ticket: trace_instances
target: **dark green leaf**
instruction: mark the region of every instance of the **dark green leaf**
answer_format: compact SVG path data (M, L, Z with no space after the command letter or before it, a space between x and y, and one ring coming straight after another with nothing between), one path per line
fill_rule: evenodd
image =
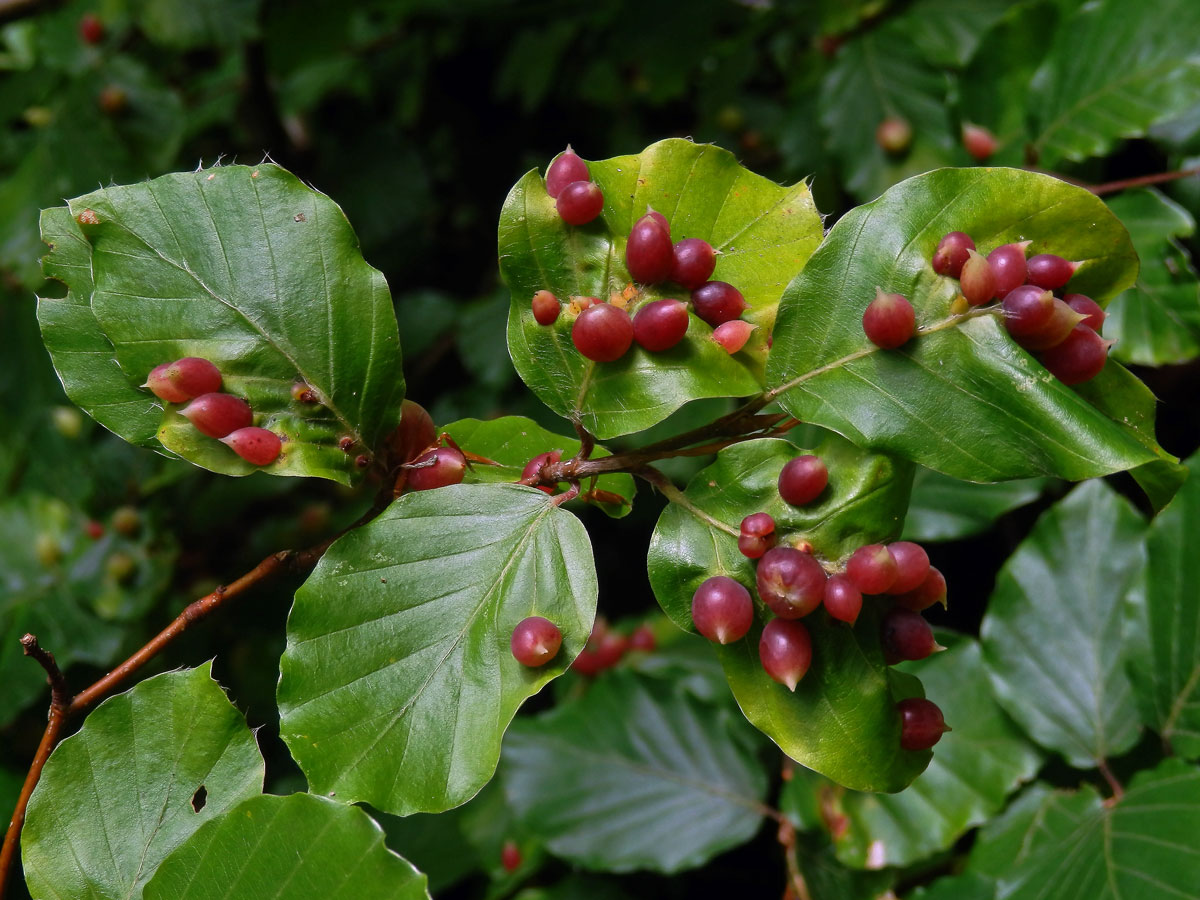
M384 830L388 846L411 863L428 878L428 890L436 893L459 882L478 867L480 861L463 847L462 811L468 807L460 808L437 814L414 814L405 818L371 811L371 815ZM447 852L448 848L455 848L453 852Z
M909 896L911 900L994 900L996 887L995 883L986 878L971 873L939 878L929 885L918 888Z
M1044 514L1000 572L981 629L984 651L997 698L1006 711L1040 744L1063 754L1072 765L1084 769L1131 747L1138 737L1139 723L1131 686L1123 665L1122 611L1127 595L1145 559L1144 522L1129 503L1097 480L1081 485Z
M962 3L955 0L916 0L894 21L894 26L909 36L928 62L937 66L960 68L964 66L991 27L1012 5L1010 0L981 0L971 3Z
M86 519L60 501L34 493L25 493L0 505L0 685L0 723L9 721L20 709L47 689L44 670L22 654L19 638L28 631L37 635L44 647L51 649L63 670L77 661L106 666L120 650L121 629L114 623L140 617L158 597L169 579L176 552L174 542L145 534L134 540L107 530L98 540L85 534Z
M375 521L343 537L330 549L297 595L289 620L278 695L284 738L315 792L334 791L344 802L364 801L394 814L439 811L464 803L492 776L499 756L501 739L518 706L564 670L585 644L593 622L597 590L590 545L581 523L539 491L516 484L450 486L403 496ZM546 616L561 628L564 643L557 657L539 670L517 664L510 651L511 629L530 614Z
M1167 506L1187 477L1187 469L1157 445L1155 434L1157 399L1146 385L1124 367L1109 364L1096 377L1075 387L1082 398L1111 419L1121 421L1127 428L1127 433L1155 455L1155 459L1131 469L1130 473L1142 488L1156 513Z
M1050 897L1087 897L1091 900L1159 900L1166 897L1194 897L1200 881L1200 855L1194 838L1200 831L1200 770L1177 760L1168 760L1156 769L1139 773L1121 798L1109 806L1088 786L1075 793L1057 792L1046 799L1037 811L1026 857L1000 874L998 895L1010 900L1040 900Z
M994 881L1002 877L1015 865L1020 863L1037 848L1034 838L1035 832L1039 825L1041 808L1054 791L1043 782L1034 782L1017 797L1004 812L994 818L981 829L971 851L967 872Z
M949 847L971 827L983 823L1003 807L1009 793L1038 770L1041 757L993 701L979 647L974 640L941 633L938 640L951 648L907 669L921 677L928 697L939 706L953 731L944 735L936 746L929 767L904 791L890 796L841 791L816 775L802 780L812 792L829 791L822 808L833 821L828 823L839 860L855 868L910 865Z
M1062 15L1053 0L1030 0L1010 4L1007 13L979 38L977 50L957 82L959 112L963 120L988 128L998 140L997 150L988 160L989 164L1020 165L1024 163L1029 131L1029 107L1027 101L1030 81L1048 51L1047 36L1054 34Z
M1086 262L1072 281L1072 287L1104 301L1134 281L1137 261L1123 226L1092 193L1047 176L1011 169L945 169L902 182L874 203L853 210L839 221L798 279L785 292L768 367L771 392L793 416L836 430L859 445L894 453L965 481L993 481L1047 474L1077 480L1169 458L1126 423L1133 411L1100 410L1057 380L1007 336L994 308L982 308L958 317L948 313L958 282L935 275L929 261L940 238L951 229L969 232L983 252L1011 240L1032 239L1031 252L1051 251ZM882 351L867 342L860 317L878 287L906 295L913 303L922 333L899 350Z
M428 900L425 876L385 846L383 830L360 809L301 792L285 797L266 795L250 798L204 826L165 860L145 890L146 900L352 900Z
M1111 354L1123 362L1152 365L1186 362L1200 354L1200 285L1188 254L1176 240L1194 234L1195 222L1186 210L1157 192L1149 189L1122 193L1108 202L1109 206L1128 228L1141 261L1137 283L1110 303L1104 327L1105 336L1117 340Z
M873 198L900 179L948 163L953 147L945 100L947 89L946 77L930 65L899 23L890 23L844 45L821 85L821 122L827 133L828 152L839 162L845 187L860 200ZM889 116L903 117L913 129L912 147L899 157L890 156L876 143L875 132L880 123Z
M143 897L143 888L166 856L186 841L201 825L262 790L264 766L252 733L210 674L211 663L198 668L156 676L107 701L89 715L79 733L63 741L54 752L31 799L21 841L23 867L32 895L112 900Z
M383 275L362 261L354 234L339 207L276 165L232 166L166 176L140 184L102 190L70 201L70 215L97 223L79 225L54 214L46 239L56 244L46 260L47 274L67 282L67 300L41 300L42 329L72 399L128 440L146 444L149 420L158 421L157 438L167 449L211 470L239 476L257 470L219 442L201 434L169 403L167 409L140 385L154 366L188 355L210 358L223 371L225 390L249 401L258 424L279 433L285 440L283 455L264 470L275 474L320 476L347 483L357 474L353 456L337 448L340 437L349 436L370 449L396 421L403 388L395 320ZM308 405L291 397L296 382L304 381L322 402ZM74 385L105 384L101 397L84 396ZM104 410L118 403L119 417ZM113 372L112 352L121 371Z
M1057 30L1045 62L1034 77L1026 104L1035 119L1033 146L1040 166L1051 166L1063 159L1079 160L1109 152L1119 139L1142 136L1151 125L1174 117L1192 104L1200 87L1200 51L1193 37L1200 31L1200 7L1191 0L1164 0L1147 5L1136 0L1102 0L1084 5Z
M832 569L861 544L896 537L905 511L911 476L909 467L886 456L866 454L831 433L814 451L830 469L830 483L818 502L798 509L783 502L778 493L778 475L784 463L802 452L791 443L773 438L750 441L721 450L716 462L696 475L681 499L665 508L652 539L648 560L651 583L661 606L679 627L692 631L691 599L698 586L709 577L724 573L754 591L756 565L737 550L738 525L747 514L763 511L772 514L781 541L806 540ZM854 629L834 622L821 613L806 620L813 642L813 666L793 693L770 679L763 670L756 650L761 628L757 626L741 641L717 650L742 712L792 758L845 785L864 790L900 790L924 767L929 755L899 751L899 723L894 711L895 696L882 660L874 616L866 614Z
M1002 514L1035 501L1051 482L1047 479L1037 478L987 484L974 484L945 476L926 468L918 468L915 473L911 500L902 535L905 540L926 542L954 540L986 532Z
M139 26L153 42L173 48L186 49L207 46L225 46L239 44L256 35L260 0L132 0L132 12Z
M458 443L461 448L501 464L497 466L478 464L466 472L467 483L517 482L522 476L522 469L533 457L551 450L560 450L564 459L569 459L579 451L580 443L577 439L558 435L543 428L530 419L516 415L491 420L465 419L444 426L444 430ZM620 517L630 512L636 489L632 475L620 473L593 478L580 487L582 491L599 490L622 497L625 502L596 502L609 516ZM608 457L611 453L602 447L596 447L592 458Z
M606 880L590 875L572 875L547 887L536 887L523 890L515 896L515 900L629 900L630 896L620 883L615 880Z
M764 354L781 292L805 263L822 236L822 225L805 183L785 188L740 167L733 155L718 147L674 139L653 144L640 154L589 163L592 178L604 191L605 207L600 219L581 227L567 226L559 217L538 171L530 171L511 191L502 210L499 233L501 271L512 295L508 327L508 348L521 379L556 413L579 420L598 437L608 438L649 428L689 400L705 397L746 396L760 390ZM711 328L693 315L687 338L667 352L650 354L636 345L618 362L593 363L576 352L570 335L573 319L567 310L552 327L537 326L529 302L536 290L549 289L565 303L572 296L596 296L605 301L631 284L624 266L624 247L630 228L651 206L671 221L673 238L703 237L720 251L713 279L734 283L751 307L742 317L759 327L746 349L731 357L710 339ZM666 285L642 290L641 299L680 295L680 290Z
M699 866L721 851L750 839L761 824L767 777L757 758L755 733L733 713L704 703L660 681L618 670L597 681L583 698L535 718L518 720L511 729L504 748L504 785L509 800L526 829L542 838L553 853L589 869L620 872L644 868L669 873Z
M1160 734L1177 752L1192 760L1200 756L1200 609L1195 601L1200 594L1200 559L1190 545L1195 536L1192 530L1200 519L1200 455L1195 455L1186 463L1192 474L1172 504L1150 526L1147 541L1147 564L1129 597L1126 655L1143 722Z

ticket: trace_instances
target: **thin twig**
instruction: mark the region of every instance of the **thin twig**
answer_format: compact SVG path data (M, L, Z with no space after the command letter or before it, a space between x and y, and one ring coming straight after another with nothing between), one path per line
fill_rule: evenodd
M35 635L26 633L20 640L25 655L34 658L46 671L51 689L51 700L47 724L21 790L0 851L0 897L3 897L18 845L18 840L24 821L29 800L69 714L68 709L70 695L66 682L51 653L41 648Z
M1164 183L1189 177L1200 173L1200 165L1191 168L1124 179L1096 185L1086 186L1088 190L1097 196L1101 196L1132 188Z
M1124 792L1124 788L1109 767L1105 759L1099 759L1097 762L1098 769L1108 784L1112 793L1111 802L1116 804L1123 796Z
M795 828L789 820L784 819L780 822L777 834L777 839L783 849L789 882L788 887L791 895L798 900L812 900L806 881L800 868L796 850L796 835Z
M47 671L52 689L49 721L29 770L0 852L0 898L4 897L7 882L15 856L29 798L68 718L82 711L129 678L194 623L206 617L228 601L284 571L297 572L310 570L337 538L377 517L391 501L391 489L380 492L371 507L354 523L321 543L302 551L281 551L266 558L243 576L192 603L164 629L120 665L72 698L52 655L40 648L34 635L25 635L21 640L26 654L36 659Z

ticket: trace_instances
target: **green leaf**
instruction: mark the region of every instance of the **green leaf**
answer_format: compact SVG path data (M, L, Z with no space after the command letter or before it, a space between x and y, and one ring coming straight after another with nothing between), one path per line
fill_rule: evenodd
M678 626L692 632L691 599L701 582L712 576L725 573L754 592L755 564L736 549L741 519L760 510L773 515L781 541L809 540L816 555L832 568L861 544L897 536L909 494L911 468L887 456L865 454L835 435L830 435L813 450L828 465L830 482L818 502L798 509L783 502L778 493L778 475L785 462L801 453L793 444L776 438L750 441L721 450L716 462L696 475L680 501L669 504L660 517L647 558L651 584L661 606ZM879 646L876 615L866 613L854 629L831 621L823 612L805 620L813 640L813 665L794 693L770 679L762 669L757 647L761 629L757 624L742 641L716 648L734 695L749 720L775 741L788 756L840 783L861 790L900 790L925 767L930 754L901 752L894 702L912 691L894 692Z
M197 830L191 838L165 859L144 892L147 900L364 900L428 900L425 876L385 846L383 830L361 809L309 794L299 793L284 797L262 795L247 800Z
M1200 832L1200 770L1179 760L1169 760L1152 770L1139 773L1123 796L1111 804L1104 802L1089 785L1074 793L1057 792L1047 798L1037 812L1034 828L1029 835L1029 855L1000 875L998 895L1010 900L1076 896L1099 900L1158 900L1165 897L1194 897L1200 880L1200 855L1195 846L1195 835Z
M981 630L984 653L999 704L1041 745L1061 753L1074 767L1088 768L1133 746L1140 728L1131 686L1123 665L1122 612L1125 599L1145 559L1144 522L1129 503L1097 480L1081 485L1043 515L1000 572Z
M1126 369L1117 365L1106 365L1096 377L1087 382L1075 386L1075 390L1090 404L1112 419L1119 420L1129 429L1127 433L1142 444L1156 459L1129 470L1132 476L1142 488L1156 513L1167 506L1187 477L1186 468L1156 444L1155 421L1158 400L1146 385Z
M781 292L804 264L823 236L821 222L805 183L785 188L742 168L732 154L718 147L673 139L651 145L640 154L589 163L592 178L604 191L605 207L599 219L583 227L568 226L561 220L537 170L527 173L510 192L501 214L499 233L500 270L512 294L508 325L508 348L520 377L554 412L578 420L601 439L648 429L688 401L706 397L746 396L760 390L764 353ZM596 296L605 301L631 284L624 266L624 247L631 227L649 206L660 211L671 221L673 238L702 237L720 251L713 279L735 284L750 305L743 318L759 327L746 349L731 357L710 339L711 327L692 315L688 336L672 350L651 354L635 346L617 362L595 364L578 354L570 338L572 318L568 310L550 327L535 324L529 302L536 290L548 289L565 302L572 296ZM645 288L639 296L646 300L680 295L680 289L665 285Z
M191 49L199 47L236 45L256 36L260 0L132 0L131 11L141 29L154 43L177 49Z
M122 371L115 357L113 346L100 327L90 306L94 285L91 263L91 246L67 207L44 209L41 214L41 234L50 251L43 259L43 271L47 278L62 281L69 289L62 299L39 297L38 316L44 342L68 396L105 427L134 444L154 447L161 413Z
M892 21L843 46L820 86L820 117L831 156L838 161L847 190L860 200L876 197L888 186L905 177L946 164L956 143L951 138L946 104L947 82L944 75L931 66L901 24ZM876 143L875 132L880 123L889 115L905 118L913 129L912 147L900 157L891 157Z
M85 534L86 519L58 500L27 491L0 504L0 644L0 724L5 723L46 689L45 672L23 654L18 639L28 631L37 635L43 646L53 651L62 670L79 661L101 666L111 663L120 650L122 631L115 623L138 618L153 604L169 581L177 550L173 540L156 538L146 528L138 539L126 538L108 530L96 540Z
M288 623L288 644L280 664L279 700L282 735L315 792L333 791L345 802L365 801L389 813L436 812L461 804L474 795L496 770L502 736L520 704L565 670L585 644L594 618L597 589L590 545L582 525L541 492L519 485L457 485L405 495L373 522L344 536L329 550L297 595ZM510 636L517 622L539 614L558 624L564 641L558 656L540 669L524 668L510 653Z
M1200 518L1200 454L1191 456L1187 464L1193 474L1172 504L1150 526L1147 539L1147 564L1128 597L1126 640L1126 656L1143 722L1159 733L1178 753L1192 760L1200 756L1200 613L1195 598L1200 595L1200 560L1191 548L1192 529Z
M971 850L967 872L994 882L1005 875L1013 866L1022 862L1029 854L1037 849L1034 836L1040 821L1040 811L1046 801L1053 793L1052 787L1042 782L1034 782L1018 795L1008 808L982 827Z
M981 0L968 4L950 0L917 0L905 9L904 13L893 20L895 27L908 35L930 64L961 69L972 56L976 48L992 26L1012 5L1010 0Z
M910 896L911 900L992 900L995 896L995 883L990 880L974 874L962 874L939 878L929 885L917 888Z
M699 866L721 851L750 840L761 824L768 778L757 758L758 745L754 731L730 711L703 703L689 693L626 671L615 671L595 683L584 697L537 717L514 722L504 747L504 784L509 801L525 828L542 838L551 852L588 869L619 872L644 869L670 873Z
M23 867L32 896L87 898L138 898L162 861L205 823L262 789L264 765L252 733L211 676L210 662L197 668L155 676L104 702L87 717L81 730L57 746L31 799L21 842Z
M915 473L911 500L902 535L905 540L920 542L949 541L980 534L988 530L1000 516L1036 500L1051 482L1042 478L1027 479L989 484L974 484L945 476L926 468L918 468Z
M805 540L813 545L815 555L833 567L863 544L897 537L909 496L912 467L884 455L868 454L836 435L824 431L824 438L811 450L803 450L784 439L755 439L721 449L714 463L699 472L688 485L682 502L672 502L663 510L653 536L648 555L649 581L661 606L676 625L692 633L691 600L700 583L713 575L726 574L753 589L757 563L741 554L736 545L742 518L756 512L769 512L776 524L776 532L782 542ZM786 462L805 453L817 454L829 471L829 484L816 501L799 508L788 504L778 495L778 475Z
M374 812L372 816L385 831L387 844L427 876L429 891L436 893L459 882L479 866L479 860L463 847L462 811L470 807L460 807L440 814L417 814L401 817ZM448 853L447 847L454 847L456 852Z
M1040 166L1053 166L1062 159L1079 160L1108 153L1120 139L1143 136L1151 125L1177 116L1193 103L1200 86L1200 50L1193 38L1200 28L1200 8L1190 0L1165 0L1148 5L1135 0L1102 0L1084 5L1057 30L1045 62L1034 77L1026 104L1035 119L1033 148Z
M521 480L523 467L535 456L550 450L560 450L564 459L570 459L580 450L578 439L562 436L543 428L527 417L507 416L492 420L464 419L447 425L443 428L463 449L497 462L499 466L477 464L466 472L467 483L490 483L513 482ZM625 472L593 478L580 487L582 491L600 490L621 498L623 502L595 502L608 515L619 518L629 513L636 490L633 477ZM600 458L612 455L606 448L596 447L591 457Z
M1053 0L1031 0L1009 4L1006 14L992 27L980 35L974 55L956 83L959 112L963 120L988 128L997 139L997 148L988 163L1018 166L1024 163L1029 133L1029 107L1027 102L1030 81L1046 56L1048 36L1056 33L1062 14Z
M238 476L257 470L219 442L201 434L171 405L138 388L155 365L189 355L211 359L223 371L225 390L247 400L255 412L255 423L279 433L286 443L280 459L263 469L274 474L319 476L348 484L358 473L353 456L337 448L340 437L348 436L370 449L396 423L403 388L395 319L384 278L361 258L354 233L337 205L276 165L218 167L100 191L70 201L73 229L59 213L50 220L52 249L45 262L47 274L67 282L67 300L41 300L42 330L56 364L66 355L63 378L70 397L127 440L146 444L149 419L157 419L157 439L169 450L207 469ZM321 402L304 404L291 397L296 382L304 381ZM101 397L84 396L73 387L94 380L106 385ZM113 352L127 388L118 391L111 361ZM62 303L91 309L66 310ZM97 408L118 405L111 414Z
M838 823L831 829L838 860L855 868L910 865L948 848L971 827L983 823L1002 809L1010 792L1037 772L1041 757L992 699L979 644L972 639L939 633L939 640L951 649L905 669L921 677L928 696L938 704L952 729L936 745L929 767L905 790L892 796L839 791L820 776L794 777L793 784L803 784L810 792L828 792L821 808Z
M1123 192L1108 202L1109 206L1128 228L1141 261L1139 276L1134 286L1113 300L1108 307L1104 328L1105 336L1117 340L1111 354L1125 363L1156 365L1185 362L1200 355L1200 285L1189 255L1176 239L1191 236L1195 230L1195 221L1185 209L1156 191L1148 190Z
M1060 383L1008 337L993 306L955 317L948 313L958 282L934 274L929 260L942 235L956 229L972 234L982 253L1012 240L1032 239L1031 252L1050 251L1085 262L1071 286L1103 301L1133 282L1137 260L1124 228L1099 199L1084 190L1050 177L1014 169L942 169L901 183L873 203L851 211L837 223L798 279L785 291L767 371L771 392L791 415L833 429L863 447L890 452L956 478L978 482L1047 475L1076 480L1130 468L1169 457L1126 423L1133 411L1099 410L1078 392ZM906 295L913 303L922 333L899 350L879 350L865 338L860 317L878 287Z

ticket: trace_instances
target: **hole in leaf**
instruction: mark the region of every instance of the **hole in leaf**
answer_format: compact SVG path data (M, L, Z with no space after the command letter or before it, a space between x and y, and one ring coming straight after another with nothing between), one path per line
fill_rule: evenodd
M198 813L204 808L207 798L207 792L205 787L202 783L196 790L191 799L191 805L194 812Z

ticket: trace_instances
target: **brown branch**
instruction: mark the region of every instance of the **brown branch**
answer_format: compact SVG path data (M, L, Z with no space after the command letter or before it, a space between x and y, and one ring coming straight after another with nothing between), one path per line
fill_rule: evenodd
M1122 798L1124 793L1124 788L1109 767L1105 759L1099 759L1097 762L1097 767L1112 791L1112 795L1107 803L1114 804Z
M572 458L545 465L534 475L522 479L517 483L534 486L581 481L601 475L619 472L628 472L636 474L653 462L671 457L706 455L745 440L783 434L799 422L785 413L761 415L757 413L768 401L764 395L759 395L737 410L709 424L673 438L648 445L643 448L597 458L588 458L581 453Z
M796 834L795 829L791 822L785 818L780 822L777 834L777 839L783 850L788 874L788 886L784 896L795 898L795 900L812 900L807 884L800 869L796 849Z
M29 800L48 758L56 743L68 716L69 690L52 654L40 647L34 634L25 634L20 640L25 655L33 658L46 670L51 690L51 702L47 724L21 790L0 851L0 897L4 896L6 884L16 855L19 835L22 829Z
M1132 188L1153 185L1181 179L1200 174L1200 166L1168 172L1153 174L1088 186L1088 190L1097 196L1101 196Z
M313 568L332 543L344 534L369 522L381 513L391 501L391 490L380 491L371 507L354 523L321 543L302 551L285 550L268 556L246 574L190 604L164 629L120 665L72 698L52 655L38 646L36 637L27 634L21 640L26 654L36 659L47 671L52 690L49 721L29 770L0 851L0 898L4 897L8 879L15 856L29 798L67 720L83 710L128 679L194 623L204 618L233 598L283 572L302 572Z

